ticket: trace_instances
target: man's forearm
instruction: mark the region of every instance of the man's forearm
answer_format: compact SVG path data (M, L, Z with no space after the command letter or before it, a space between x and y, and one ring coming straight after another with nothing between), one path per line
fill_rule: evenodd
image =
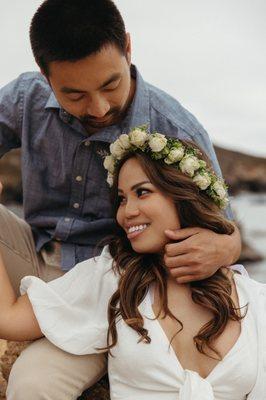
M234 222L233 224L236 230L230 235L225 235L225 250L226 248L225 255L225 266L229 266L233 264L239 259L241 252L241 237L240 232L238 228Z

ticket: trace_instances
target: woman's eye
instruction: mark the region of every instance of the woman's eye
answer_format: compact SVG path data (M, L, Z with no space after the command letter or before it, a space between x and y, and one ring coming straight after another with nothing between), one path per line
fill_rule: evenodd
M121 196L118 196L118 204L120 205L124 203L125 203L126 200L125 197Z
M136 192L138 196L140 196L150 193L150 190L142 188L138 188Z

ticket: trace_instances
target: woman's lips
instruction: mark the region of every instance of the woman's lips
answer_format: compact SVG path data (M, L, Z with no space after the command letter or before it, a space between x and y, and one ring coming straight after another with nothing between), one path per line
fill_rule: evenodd
M135 238L145 231L146 231L146 230L149 226L151 224L147 225L146 225L144 229L137 230L133 232L129 233L127 233L127 238L130 240Z

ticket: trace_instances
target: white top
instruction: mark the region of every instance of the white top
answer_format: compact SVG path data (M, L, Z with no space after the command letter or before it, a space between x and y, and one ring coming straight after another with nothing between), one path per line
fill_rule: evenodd
M222 361L218 363L205 380L195 372L183 369L172 348L159 322L153 319L152 300L149 292L139 307L141 313L144 317L145 325L151 338L151 344L138 343L139 336L121 320L117 323L118 343L112 350L113 357L109 357L108 366L112 400L184 400L243 400L247 398L251 400L266 400L266 389L264 383L266 379L266 286L237 274L235 280L241 307L249 303L247 315L242 321L240 337ZM75 354L89 354L98 352L97 348L106 347L106 341L108 324L107 317L108 302L117 287L119 277L112 271L112 259L106 247L100 256L80 263L65 275L47 284L35 277L24 277L21 283L21 293L27 292L43 334L55 345L68 352Z

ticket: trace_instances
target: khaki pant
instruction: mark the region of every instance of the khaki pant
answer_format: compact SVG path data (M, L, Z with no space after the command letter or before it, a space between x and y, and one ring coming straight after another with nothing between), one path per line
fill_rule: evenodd
M42 338L29 345L21 354L14 364L10 374L7 392L7 400L66 400L75 399L87 388L91 386L101 378L106 371L106 359L104 355L76 356L63 351L49 342L46 338ZM62 275L63 271L59 268L58 251L44 252L38 255L36 253L31 230L28 224L0 205L0 251L3 257L10 279L15 291L19 293L20 280L27 275L36 275L47 282Z

